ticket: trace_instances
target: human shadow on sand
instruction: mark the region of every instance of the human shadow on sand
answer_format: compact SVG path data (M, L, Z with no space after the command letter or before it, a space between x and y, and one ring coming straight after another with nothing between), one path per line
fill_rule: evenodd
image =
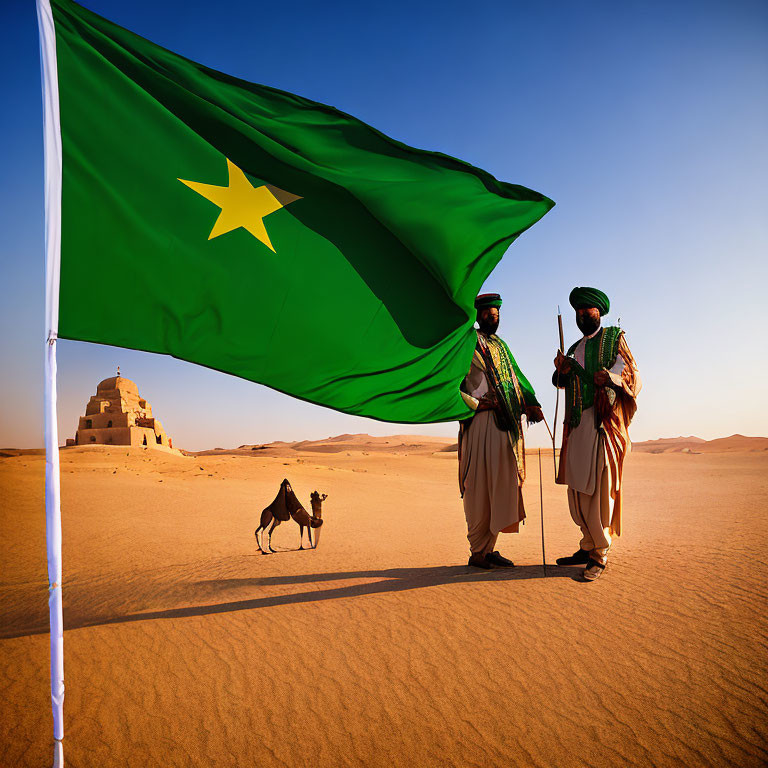
M65 609L65 630L157 619L175 619L257 609L285 605L291 605L396 592L457 583L500 582L550 578L578 578L581 569L561 568L551 565L546 566L546 576L541 564L506 569L481 571L464 566L445 566L287 575L266 577L214 579L194 582L189 585L192 593L195 586L205 587L207 595L245 587L264 587L358 579L379 579L373 582L227 602L109 616L88 616L85 610L74 616ZM17 625L0 632L0 637L5 639L48 633L48 627L34 626L21 627Z

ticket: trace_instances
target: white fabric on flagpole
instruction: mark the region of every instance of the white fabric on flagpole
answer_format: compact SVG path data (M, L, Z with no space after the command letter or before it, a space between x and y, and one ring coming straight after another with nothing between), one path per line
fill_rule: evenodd
M45 427L46 473L45 491L50 625L50 661L51 693L55 740L54 767L63 766L62 740L64 735L63 724L64 680L63 665L62 567L61 548L60 484L56 397L56 339L50 339L46 345L45 376Z
M55 29L49 0L36 0L40 42L43 98L45 177L45 214L46 280L45 321L46 340L44 406L46 464L45 500L49 591L51 692L54 729L54 768L63 766L63 704L64 698L61 531L59 454L56 397L56 342L58 327L61 208L62 159Z

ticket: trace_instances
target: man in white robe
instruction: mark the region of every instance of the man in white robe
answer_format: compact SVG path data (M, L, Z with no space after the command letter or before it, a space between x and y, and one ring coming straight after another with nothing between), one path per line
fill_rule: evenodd
M460 424L459 445L459 484L463 499L471 554L468 565L479 568L513 567L514 563L494 549L500 532L517 532L525 514L521 490L525 475L525 463L522 415L531 423L544 418L533 389L517 365L507 346L495 333L498 327L501 299L498 294L485 294L477 297L478 339L470 370L461 387L464 400L475 412L474 417Z
M576 311L578 326L584 336L569 349L567 355L557 352L553 384L566 389L566 410L558 482L567 485L570 512L582 535L579 549L573 555L557 559L557 565L584 565L583 578L592 582L604 572L613 536L621 534L621 483L624 459L631 449L628 427L636 408L636 399L641 387L639 373L622 331L616 327L601 327L601 319L610 309L608 297L601 291L591 288L574 288L569 298Z

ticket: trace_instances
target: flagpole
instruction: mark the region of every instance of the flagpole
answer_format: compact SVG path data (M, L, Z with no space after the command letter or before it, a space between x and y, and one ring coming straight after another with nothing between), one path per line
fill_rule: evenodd
M538 463L540 487L540 502L541 524L542 561L543 572L545 577L547 576L546 565L545 545L544 528L543 499L542 463L541 460L541 447L538 450Z
M57 372L56 345L57 341L60 259L62 160L55 29L49 0L36 0L40 45L44 132L46 285L45 309L44 426L46 459L45 498L48 577L48 593L50 628L50 674L54 745L53 768L63 768L63 705L64 699L63 652L62 578L59 447L58 437L56 376Z

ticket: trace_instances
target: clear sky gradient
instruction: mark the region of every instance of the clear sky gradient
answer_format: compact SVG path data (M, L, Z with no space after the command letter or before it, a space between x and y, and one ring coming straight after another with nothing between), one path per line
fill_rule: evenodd
M556 306L563 306L567 342L578 338L567 296L574 284L600 286L612 299L611 323L620 316L644 381L632 438L685 435L768 434L765 348L768 263L768 5L763 0L522 3L518 2L254 3L241 0L195 3L178 0L87 0L89 8L170 49L222 71L333 105L414 146L445 152L486 169L500 179L529 186L553 198L558 206L512 246L485 286L504 295L501 330L551 418L555 400L549 377L557 340ZM43 375L43 158L38 38L33 0L0 1L2 94L0 188L0 446L41 447ZM342 432L456 434L456 424L401 427L343 415L298 401L255 384L161 356L64 340L59 344L60 440L71 437L97 382L116 371L136 381L177 446L193 449L286 439L318 438ZM115 286L115 301L127 304L140 285ZM546 444L542 427L530 432L531 444Z

